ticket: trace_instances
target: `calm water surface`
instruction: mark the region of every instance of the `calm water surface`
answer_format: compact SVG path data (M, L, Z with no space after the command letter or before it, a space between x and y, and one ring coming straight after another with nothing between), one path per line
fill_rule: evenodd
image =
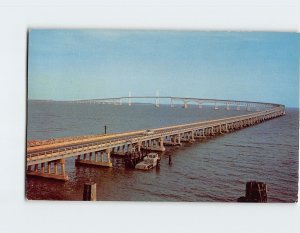
M97 182L97 200L118 201L235 201L239 197L244 195L246 181L253 180L266 182L268 186L268 202L293 202L297 200L298 172L298 140L299 109L286 109L286 115L255 126L200 142L190 143L178 148L169 148L162 155L160 170L142 171L120 168L75 167L75 158L66 159L66 170L70 181L61 182L37 178L27 178L26 183L27 199L64 200L82 200L83 183L91 180ZM152 105L115 106L113 105L75 104L52 102L44 103L29 101L28 108L28 128L27 133L28 139L46 139L59 137L103 133L106 124L109 132L118 132L159 127L181 123L185 123L243 114L247 113L244 109L237 111L214 110L208 107L201 109L192 106L187 109L177 107L163 106L156 108ZM168 154L172 155L173 166L168 165Z

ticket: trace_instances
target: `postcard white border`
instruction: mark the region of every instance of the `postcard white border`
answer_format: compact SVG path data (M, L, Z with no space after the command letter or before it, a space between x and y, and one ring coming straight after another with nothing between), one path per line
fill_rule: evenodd
M26 65L26 33L28 28L41 28L45 27L60 28L96 28L173 29L184 30L195 29L199 30L286 31L300 32L300 4L293 0L266 1L214 0L197 1L193 0L167 0L163 1L149 0L129 0L125 2L118 0L104 0L100 1L90 0L75 0L71 1L53 0L40 1L32 0L25 2L21 0L1 0L0 5L0 15L1 35L0 39L1 115L1 131L0 138L2 150L0 175L1 179L0 194L0 232L30 232L43 231L44 233L63 232L168 232L176 233L191 232L299 232L300 226L300 209L299 204L274 204L260 205L252 204L248 205L211 203L155 203L147 202L137 203L115 202L103 202L91 203L73 202L25 201L24 172L25 133ZM149 226L149 219L153 219L153 225Z

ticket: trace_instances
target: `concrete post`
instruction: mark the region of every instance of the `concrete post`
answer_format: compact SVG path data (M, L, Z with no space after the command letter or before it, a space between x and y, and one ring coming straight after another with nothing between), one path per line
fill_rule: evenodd
M215 105L214 109L217 110L218 108L217 103L215 101Z
M129 91L128 104L130 107L131 105L131 91Z
M44 173L45 169L45 164L43 163L41 163L41 172Z
M188 107L187 102L184 102L184 108L187 108Z
M57 175L58 173L58 165L56 160L54 163L54 174Z
M159 140L159 145L161 149L164 147L163 143L164 141L162 136Z
M226 103L226 110L230 110L229 105L229 103Z
M110 163L111 162L110 157L110 153L111 149L107 149L106 151L107 157L107 162Z
M83 201L96 201L96 183L94 182L90 182L85 184L84 183L83 199Z
M48 162L47 165L47 173L49 173L50 175L51 171L51 162Z
M95 162L99 161L98 160L98 153L99 152L95 151Z
M65 176L65 161L66 160L62 159L60 161L62 174Z
M130 144L128 146L128 150L131 154L132 150L133 146L134 145Z

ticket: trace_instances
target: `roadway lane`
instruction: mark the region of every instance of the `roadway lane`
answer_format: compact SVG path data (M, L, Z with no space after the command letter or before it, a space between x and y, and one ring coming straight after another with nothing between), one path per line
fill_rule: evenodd
M143 136L144 134L144 130L142 131L137 131L125 133L122 133L106 135L98 137L92 138L83 139L70 141L55 143L50 144L31 147L27 147L27 154L34 153L49 151L59 149L63 149L69 147L75 146L92 143L99 142L104 143L111 142L119 140L123 140L130 137L130 138L134 137Z

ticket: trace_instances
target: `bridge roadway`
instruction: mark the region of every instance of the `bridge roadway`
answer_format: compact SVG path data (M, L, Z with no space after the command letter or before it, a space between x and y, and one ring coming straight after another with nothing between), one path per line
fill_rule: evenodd
M27 174L35 176L50 178L61 180L67 180L68 178L65 172L64 159L77 156L76 164L86 164L111 167L112 165L110 158L112 153L121 155L127 152L139 152L143 149L155 151L165 151L165 145L181 145L181 142L193 141L198 138L204 138L208 136L213 136L217 134L222 134L260 123L267 120L284 115L284 105L273 104L271 109L265 110L244 115L213 120L184 124L153 129L149 132L143 130L105 135L91 135L84 137L78 137L62 139L52 142L39 141L35 145L28 143L27 152Z

